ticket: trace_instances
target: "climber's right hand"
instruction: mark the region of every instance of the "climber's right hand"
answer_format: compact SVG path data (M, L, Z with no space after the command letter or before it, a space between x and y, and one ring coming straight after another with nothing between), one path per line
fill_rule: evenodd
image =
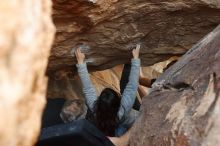
M133 56L134 59L138 59L139 57L140 48L140 44L137 44L136 47L136 49L132 49L134 50L132 52Z
M78 64L83 64L84 63L85 55L85 54L81 52L80 48L77 48L75 52L75 53L77 60Z

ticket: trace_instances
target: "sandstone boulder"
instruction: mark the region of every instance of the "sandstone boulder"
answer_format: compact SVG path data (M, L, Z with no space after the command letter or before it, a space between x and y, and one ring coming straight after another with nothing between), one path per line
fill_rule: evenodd
M143 66L148 66L167 59L173 56L179 56L183 54L196 42L218 25L220 21L220 8L218 0L192 0L194 1L184 0L173 1L167 0L165 1L139 0L58 0L53 0L53 19L57 29L56 35L49 60L49 64L47 69L47 73L50 79L48 91L48 97L66 97L67 94L72 96L73 93L66 89L71 90L74 88L79 89L78 85L76 86L70 86L76 73L76 68L74 67L76 63L74 51L78 46L84 46L82 50L85 53L90 71L96 71L110 68L118 64L122 64L128 62L131 56L130 50L138 43L142 43L141 56ZM74 81L73 85L79 83Z
M117 64L122 64L129 61L131 56L130 50L137 42L142 44L141 56L142 60L142 65L148 66L167 59L171 56L184 54L190 47L219 24L220 20L220 5L218 0L180 0L176 1L170 0L159 0L155 1L149 0L53 0L53 19L57 29L55 41L51 51L50 60L48 68L48 72L59 71L63 69L67 69L71 70L76 61L73 52L78 46L84 45L83 52L86 53L87 59L91 69L100 70L106 69L114 66Z
M84 100L84 97L82 91L82 87L81 82L77 73L73 74L71 73L73 72L66 72L62 70L54 73L55 74L50 74L49 82L48 85L47 98L63 98L71 100L75 99L79 99ZM97 95L99 95L104 88L111 88L120 93L120 80L123 67L123 65L119 65L117 66L107 70L92 72L90 74L90 78L92 82L96 89ZM173 57L163 62L160 62L151 66L147 67L142 67L142 70L144 74L144 76L150 79L154 79L160 76L160 75L163 71L164 68L171 62L178 59L178 57Z
M52 24L51 13L51 1L37 0L21 0L17 1L13 0L0 1L0 76L0 116L1 114L0 123L0 146L32 146L37 139L40 128L41 116L45 100L45 95L47 83L47 79L45 76L45 72L48 61L48 58L54 34L54 25Z
M173 146L171 145L180 146L218 146L220 142L220 109L219 111L220 103L220 36L220 26L219 26L203 39L183 56L177 63L160 76L158 80L154 83L152 91L149 96L148 96L143 99L142 114L135 124L133 128L130 142L132 146Z

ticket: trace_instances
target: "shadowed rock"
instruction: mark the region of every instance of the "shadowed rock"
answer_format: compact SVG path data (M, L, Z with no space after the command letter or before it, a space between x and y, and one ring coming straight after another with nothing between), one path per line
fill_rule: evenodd
M220 120L219 116L220 98L219 92L220 88L220 26L219 26L198 43L191 49L174 65L163 74L159 78L154 84L153 90L148 97L143 98L142 114L136 123L133 129L131 139L131 146L168 146L172 145L179 146L218 146L220 142Z
M48 73L53 72L58 70L67 69L71 70L76 61L73 53L76 47L82 45L88 46L82 50L86 55L91 69L96 70L103 70L114 66L118 64L122 64L129 61L131 56L130 50L134 47L136 43L141 43L142 48L141 51L142 65L147 66L161 61L167 59L171 56L184 54L190 47L219 24L220 20L220 3L216 0L193 0L195 1L183 0L174 1L166 0L158 0L156 1L148 0L75 0L53 0L53 17L57 30L56 37L49 60Z

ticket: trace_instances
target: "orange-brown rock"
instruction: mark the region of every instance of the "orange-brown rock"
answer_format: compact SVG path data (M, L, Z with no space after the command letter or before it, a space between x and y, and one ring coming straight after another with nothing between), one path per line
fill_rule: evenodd
M158 78L158 80L154 83L152 91L149 96L148 96L143 99L142 114L135 124L131 132L130 146L135 146L219 146L220 140L220 109L219 111L220 103L220 36L220 25L203 39L183 56L179 61Z
M76 62L73 52L76 47L83 44L87 46L82 51L86 53L87 59L91 68L96 70L109 68L114 66L117 64L122 64L129 61L131 56L130 50L136 43L141 42L142 46L141 55L142 61L142 65L148 66L166 59L171 56L184 54L191 46L218 25L220 21L220 5L218 0L178 0L176 1L170 0L88 0L53 0L53 19L57 29L56 37L50 57L48 72L59 71L63 69L71 69Z
M49 53L54 35L54 25L52 24L51 13L51 0L4 0L0 2L0 76L0 116L1 114L0 123L0 146L29 146L33 145L37 138L40 128L42 110L45 102L45 95L47 83L47 79L45 76L45 72L48 60Z
M110 68L118 64L122 64L129 61L131 56L130 49L140 42L142 47L141 51L142 65L148 66L167 59L173 56L184 54L191 46L214 28L220 21L220 8L219 3L215 0L193 0L195 1L183 0L174 1L168 0L164 1L160 0L155 1L149 0L64 0L53 0L53 19L57 29L56 35L49 60L49 64L47 69L47 73L50 77L49 92L49 97L67 97L63 94L69 95L76 93L66 92L66 88L71 91L74 88L79 89L79 87L72 84L76 69L74 67L76 62L74 52L77 46L85 45L83 51L86 55L87 60L90 71L96 71Z
M81 83L78 75L75 75L75 76L71 73L60 71L61 72L56 72L56 74L51 75L49 81L48 92L47 97L50 98L57 98L76 99L84 99L84 96L83 96ZM90 78L97 91L97 95L99 95L104 88L109 87L114 89L119 92L120 92L119 85L120 74L122 69L122 66L118 66L107 70L94 72L90 74Z
M78 75L76 74L72 74L72 72L66 72L62 70L58 72L55 72L55 74L51 74L49 81L48 91L47 94L47 98L65 98L70 100L73 99L84 99L84 97L82 91L81 83ZM116 67L102 71L98 71L90 73L90 78L97 91L97 95L99 95L104 88L111 88L115 90L120 93L120 86L119 84L123 67L123 65L118 65ZM177 57L173 57L169 59L169 60L155 64L152 66L146 67L142 67L143 72L145 77L151 79L157 78L162 73L164 68L172 61L177 59Z

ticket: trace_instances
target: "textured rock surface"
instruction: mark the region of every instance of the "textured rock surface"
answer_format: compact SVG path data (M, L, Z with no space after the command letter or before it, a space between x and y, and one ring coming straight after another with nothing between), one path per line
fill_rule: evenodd
M60 72L56 72L56 74L51 75L49 81L48 92L47 97L50 98L57 98L76 99L84 99L84 97L82 91L81 83L79 78L77 74L77 76L73 76L72 73L68 74L68 72L64 72L61 70ZM102 90L107 87L109 87L113 88L117 91L119 92L119 81L120 75L122 68L122 66L118 66L111 69L103 71L94 72L90 74L91 81L92 81L94 86L96 87L96 91L98 95L99 95Z
M217 29L216 29L208 35L190 50L173 66L160 76L154 85L153 92L148 96L144 98L142 108L142 114L133 128L130 143L131 141L131 146L168 146L172 145L179 146L218 146L220 142L220 129L219 120L220 109L219 111L220 103L220 36L220 24Z
M82 92L81 83L79 79L78 75L72 74L72 72L66 72L62 70L60 71L55 72L55 73L50 75L48 90L47 94L47 98L57 98L76 99L84 99L83 93ZM123 67L123 65L118 65L116 67L102 71L92 72L90 75L91 80L96 89L97 95L99 95L103 89L109 87L116 90L116 91L120 92L120 86L119 84ZM146 77L152 79L156 78L163 72L163 68L164 68L172 61L177 59L177 57L173 57L168 60L163 62L158 63L152 66L146 67L142 67L143 72L145 76Z
M70 53L80 44L84 44L89 46L82 51L87 54L86 55L91 68L96 69L105 69L128 61L130 56L129 49L138 42L142 42L142 48L141 52L143 65L151 65L155 63L166 59L175 54L183 54L195 43L219 24L220 20L220 7L219 0L163 0L158 0L154 1L150 0L53 0L54 5L53 9L54 11L53 17L57 30L56 38L52 50L48 71L51 72L55 70L70 69L75 64L74 55Z
M29 146L33 145L37 138L40 127L40 120L42 111L45 101L45 95L47 80L45 76L44 76L48 60L49 53L54 35L54 27L51 20L51 0L8 0L0 1L0 76L0 116L1 114L0 123L0 146Z

